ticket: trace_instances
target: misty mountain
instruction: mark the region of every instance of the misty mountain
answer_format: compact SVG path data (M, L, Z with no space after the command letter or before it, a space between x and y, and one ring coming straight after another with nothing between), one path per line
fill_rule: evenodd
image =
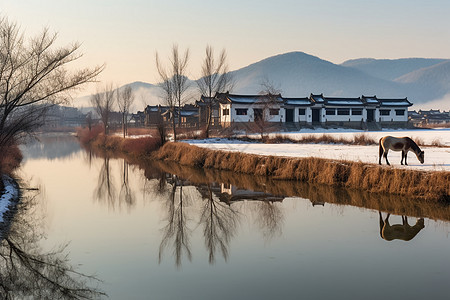
M359 59L348 60L340 65L353 68L375 77L387 80L393 80L414 71L432 66L450 60L442 59L412 58L395 59L383 59L363 58Z
M434 90L437 95L440 95L444 93L448 93L450 90L450 60L448 60L426 68L424 68L408 73L396 79L395 81L408 84L411 84L421 89Z
M350 60L339 65L302 52L291 52L270 57L231 72L235 83L232 93L241 94L258 94L262 89L261 83L265 81L273 84L275 88L279 89L284 97L305 97L312 93L323 93L327 96L357 97L363 95L375 95L380 98L402 98L406 97L415 104L424 103L443 98L450 93L450 60L417 58L390 60L368 59L360 59ZM160 96L161 92L157 85L143 82L134 82L129 84L135 92L134 111L141 110L148 104L152 105L161 104ZM189 81L192 87L189 93L190 102L194 102L198 98L195 81ZM84 106L90 106L89 101L90 95L79 99L84 99Z
M278 89L282 90L282 95L288 97L302 97L309 96L310 93L323 93L328 96L357 97L363 95L376 95L379 97L406 97L407 95L402 88L402 84L374 77L357 69L334 64L330 62L302 52L292 52L271 57L238 70L231 72L236 83L233 92L246 94L257 93L261 90L261 84L265 79L273 83Z

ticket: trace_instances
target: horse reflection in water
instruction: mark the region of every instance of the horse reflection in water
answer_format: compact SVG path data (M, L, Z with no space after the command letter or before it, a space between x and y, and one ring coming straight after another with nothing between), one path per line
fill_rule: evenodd
M393 241L391 240L398 239L408 241L412 240L418 233L420 231L424 228L424 219L422 218L417 219L416 224L412 226L409 226L407 216L402 216L402 224L398 224L390 225L389 218L390 214L388 213L385 220L383 220L381 212L379 212L380 234L382 238L388 241Z

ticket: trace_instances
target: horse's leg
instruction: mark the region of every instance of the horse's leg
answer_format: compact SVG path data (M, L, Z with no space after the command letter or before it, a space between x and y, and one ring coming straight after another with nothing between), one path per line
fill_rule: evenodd
M403 161L405 156L405 153L402 149L401 154L401 165L403 165Z
M386 149L383 155L388 166L389 164L390 166L390 164L387 157L388 153L388 149L387 151Z
M381 143L381 139L380 138L379 145L379 165L383 164L381 163L383 162L381 162L384 151L384 149Z
M384 222L382 217L382 213L379 211L379 220L380 232L380 236L383 237L382 233L384 225Z
M408 151L405 151L404 159L405 165L409 165L407 163L407 157Z
M386 223L389 227L390 223L389 225L389 220L388 220L390 216L390 213L388 213L386 217L384 222L386 226Z

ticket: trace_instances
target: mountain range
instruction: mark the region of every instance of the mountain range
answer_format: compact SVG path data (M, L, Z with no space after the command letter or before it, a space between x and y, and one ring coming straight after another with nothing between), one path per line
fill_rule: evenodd
M235 84L231 92L238 94L256 94L262 89L261 83L265 81L273 84L281 92L284 97L305 97L312 93L322 93L327 96L342 97L357 97L363 95L375 95L380 98L402 98L407 97L412 103L419 104L436 103L436 105L450 106L450 59L407 58L401 59L379 59L367 58L348 60L339 65L302 52L290 52L267 58L237 70L230 72L233 77ZM146 104L159 104L159 91L157 85L141 82L134 82L130 84L137 95L136 106L142 107ZM191 100L199 99L193 88ZM194 87L196 82L190 81ZM432 102L439 99L439 102Z

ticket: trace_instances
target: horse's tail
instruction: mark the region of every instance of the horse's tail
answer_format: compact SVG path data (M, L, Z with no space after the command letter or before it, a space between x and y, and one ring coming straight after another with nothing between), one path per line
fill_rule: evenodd
M382 144L382 139L384 138L380 138L379 143L379 164L381 164L382 154L383 156L384 150Z

